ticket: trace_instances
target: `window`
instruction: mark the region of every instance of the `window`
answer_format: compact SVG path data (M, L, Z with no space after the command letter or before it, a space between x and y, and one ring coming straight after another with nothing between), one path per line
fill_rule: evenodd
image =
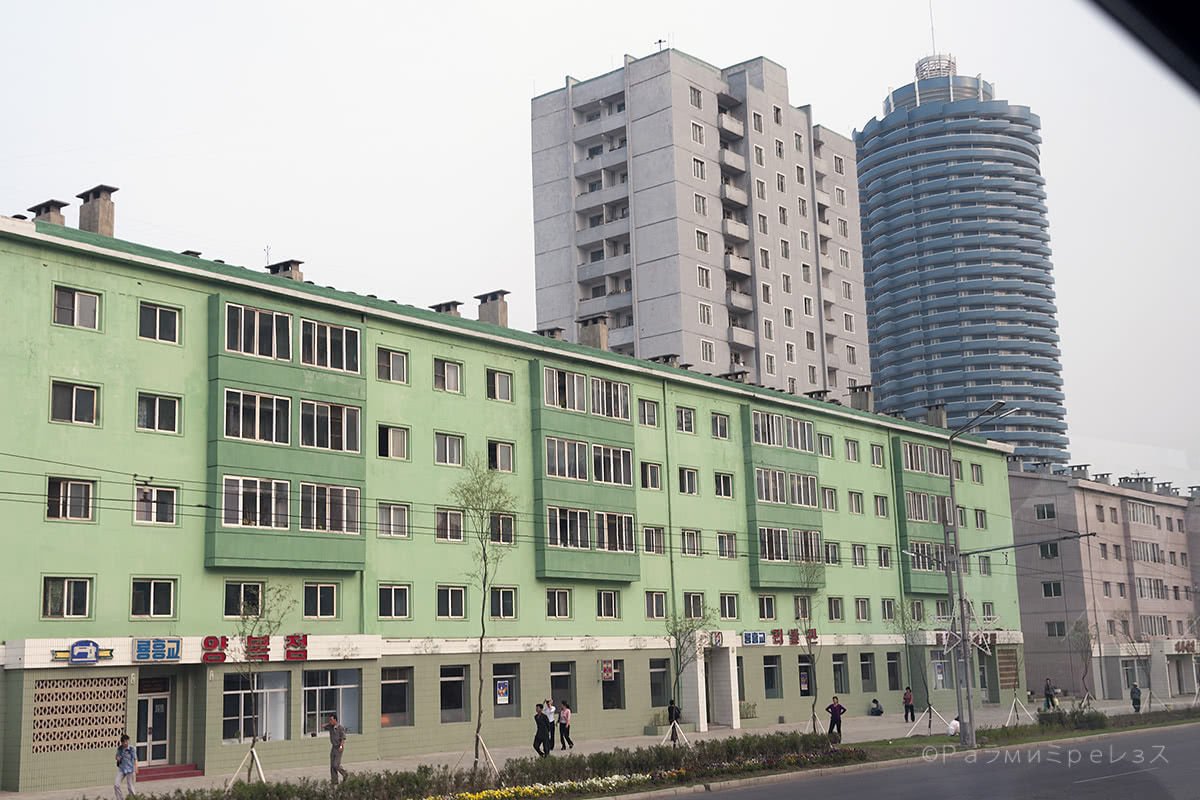
M547 506L548 545L552 546L583 549L590 549L589 512L585 510L561 508L552 506Z
M770 699L779 699L783 697L783 691L781 669L781 655L763 656L763 674L765 698Z
M1118 596L1122 598L1126 598L1126 584L1123 582L1118 582L1117 586L1118 590Z
M619 591L607 589L597 590L597 609L596 614L598 619L618 619L620 615L619 610Z
M882 445L872 444L871 447L871 464L875 467L883 467L884 463L884 449Z
M290 399L258 394L232 389L225 389L225 436L286 445L290 439Z
M611 679L602 681L602 708L606 710L625 708L625 687L624 680L623 659L614 659L612 663L613 670Z
M833 458L833 436L826 434L818 434L817 438L818 452L819 456Z
M756 197L761 200L766 200L766 185L764 181L760 180L755 180L755 189Z
M697 158L693 158L692 162L694 179L695 178L702 181L705 180L706 174L706 163L701 159Z
M547 590L547 618L554 618L565 619L570 617L570 589L553 588Z
M178 398L144 393L138 393L136 429L178 433L178 407L180 402Z
M463 440L462 436L445 433L435 433L435 463L442 465L461 466L463 455Z
M547 367L544 371L544 394L545 404L550 407L556 407L582 413L586 411L585 385L585 376L581 374Z
M887 497L882 495L875 495L874 501L875 505L875 513L877 517L884 518L888 517L889 513L889 501Z
M359 533L359 489L352 487L301 483L300 526L301 530L324 530L354 534Z
M1103 581L1102 585L1103 595L1105 597L1112 597L1112 585L1110 581Z
M829 487L822 487L821 492L821 506L822 510L833 511L837 511L837 496L836 489Z
M763 118L761 114L757 112L752 112L752 124L755 131L760 133L763 132Z
M699 324L707 326L712 326L713 320L712 306L710 303L700 302L698 304L699 316Z
M256 736L264 739L279 740L287 738L288 724L288 710L289 674L284 671L258 672L248 675L233 672L223 675L223 699L222 740L227 743L240 742Z
M490 617L494 619L514 619L516 615L516 588L510 587L491 587L489 601Z
M461 374L462 368L461 364L442 359L434 358L434 389L452 393L461 393Z
M167 579L134 578L132 582L131 607L131 616L138 618L169 618L174 616L173 598L174 598L175 581Z
M833 164L835 173L843 175L845 174L844 165L844 160L842 156L835 155L833 158Z
M1056 512L1055 505L1052 501L1051 503L1038 504L1034 504L1035 516L1037 520L1047 520L1056 518Z
M597 511L595 515L596 527L596 546L598 550L605 550L613 552L635 552L634 540L633 519L632 515Z
M766 341L774 341L774 323L772 319L768 318L763 318L763 336Z
M826 542L824 547L825 563L832 565L840 565L840 544L836 542Z
M436 590L436 614L439 619L465 619L465 597L466 587L459 585L437 585Z
M681 494L694 495L698 494L698 472L696 469L687 467L679 467L678 490Z
M784 206L779 206L777 210L777 214L780 225L786 226L788 223L788 209ZM778 177L782 179L782 175Z
M179 343L179 332L178 321L180 310L148 302L139 302L139 338L174 343Z
M588 477L588 446L586 442L560 439L553 437L546 437L546 471L548 476L586 481Z
M435 539L440 541L459 542L463 541L463 513L458 510L438 507L435 511Z
M360 732L361 671L357 669L340 669L336 670L307 670L303 672L304 734L314 736L321 732L329 716L334 715L349 732Z
M881 598L881 618L886 621L894 621L895 617L895 600L892 598Z
M643 552L650 554L654 554L661 555L665 553L665 536L663 527L651 526L643 527Z
M695 409L678 406L676 408L676 427L678 432L687 433L695 433Z
M670 659L662 658L658 659L649 659L649 669L650 703L651 707L667 707L670 697L671 684L670 675Z
M980 555L978 561L979 574L982 576L988 576L992 574L991 569L991 556Z
M98 329L100 296L98 294L61 286L54 286L54 307L53 320L55 324L96 330Z
M784 158L784 144L782 140L776 139L774 143L775 145L775 153L777 158Z
M464 722L470 719L470 713L467 688L469 668L465 665L442 665L439 671L439 697L440 719L442 723Z
M701 360L706 363L715 363L715 345L714 341L702 339L700 343L701 345Z
M1121 545L1113 544L1112 546L1113 558L1116 560L1122 560L1122 550ZM1054 551L1054 555L1057 556L1057 545L1055 545Z
M661 465L650 462L641 462L640 466L641 476L641 488L649 490L657 490L661 489Z
M733 474L717 472L714 475L714 482L715 486L714 490L715 496L725 498L733 498Z
M766 215L762 214L757 214L758 229L761 234L766 234L769 232L768 225L768 221Z
M1047 636L1053 638L1060 638L1066 636L1066 625L1065 621L1046 621L1046 626Z
M96 425L98 421L98 403L99 387L90 386L59 381L52 381L51 420L59 422Z
M92 500L95 494L95 482L56 477L49 477L47 487L47 519L87 521L93 518Z
M827 603L828 615L829 621L843 621L843 600L839 597L829 597Z
M839 235L844 238L849 238L849 233L848 220L839 217L837 220L837 226ZM845 297L849 298L848 293Z
M774 354L766 354L765 359L765 371L767 375L773 375L776 373L775 358ZM764 324L765 328L770 322L770 320L766 320ZM772 337L766 337L769 339L773 339L773 335Z
M87 618L90 614L90 600L91 578L44 577L43 581L42 600L42 617L56 619Z
M772 288L770 284L763 281L760 285L761 296L763 304L771 304L772 300Z
M486 395L488 399L508 402L512 402L512 383L513 377L511 373L488 368L486 372Z
M694 107L698 109L702 108L702 94L700 89L694 86L690 88L690 104Z
M982 465L974 463L970 465L971 473L971 478L974 483L982 484L984 482Z
M701 531L693 529L684 529L681 533L681 551L682 555L693 556L702 556Z
M176 521L176 505L177 489L158 486L136 486L135 491L135 522L149 524L164 524L173 525Z
M1044 598L1053 598L1062 596L1062 586L1060 581L1050 581L1048 582L1042 582L1042 590Z
M409 534L409 519L410 509L408 505L382 502L378 504L378 535L388 537L407 538Z
M985 530L987 527L987 514L986 510L980 509L975 509L974 513L975 519L975 527L980 530Z
M753 153L754 163L759 166L765 166L765 152L762 147L757 145L753 147Z
M378 592L379 603L378 608L379 619L406 619L410 617L409 598L410 587L405 585L380 584Z
M785 473L781 470L766 469L761 467L755 469L756 487L756 499L760 502L766 503L783 504L787 499L785 492Z
M852 544L852 564L856 567L866 567L866 546L862 544Z
M380 425L378 429L378 457L407 460L409 456L409 428Z
M709 253L709 236L707 232L699 230L696 230L696 249L701 252Z
M291 319L290 315L231 304L226 305L226 329L225 346L227 351L281 360L290 360L290 327Z
M488 440L487 444L488 464L488 469L503 472L513 472L514 466L514 447L512 443L493 440Z
M701 124L693 121L691 124L691 137L693 142L702 145L704 144L704 129Z
M835 202L839 205L846 206L846 192L844 188L840 187L835 187L834 192L834 196Z
M358 329L302 320L301 360L303 364L353 373L359 373L359 333Z
M359 409L355 407L309 401L301 401L301 446L336 451L359 452Z
M622 420L630 420L629 399L629 384L593 377L591 381L592 391L592 414Z
M698 194L694 194L694 209L697 215L702 216L707 216L707 200L706 196L696 193Z
M864 501L862 492L850 491L848 494L848 508L850 513L855 514L864 514Z
M645 614L648 619L653 619L657 620L666 618L666 611L665 592L661 591L647 591L645 594Z
M639 423L651 427L658 427L658 402L639 398L638 403Z
M413 667L382 667L381 672L381 728L413 725L412 708Z
M515 541L515 516L511 514L494 512L489 515L490 542L497 544L512 545Z
M846 332L854 332L855 329L854 324L854 319L853 315L849 313L845 313L843 323L844 321L844 328Z
M285 529L289 528L289 482L263 478L225 477L223 483L223 525L227 527L255 527Z
M811 618L811 598L806 595L794 595L794 611L795 619L800 620L807 620Z
M377 376L379 380L400 383L408 383L408 353L392 350L380 347L377 351Z
M1057 542L1039 544L1040 558L1047 559L1057 558L1059 554Z
M760 621L770 621L776 618L775 595L758 595L759 613L759 617Z

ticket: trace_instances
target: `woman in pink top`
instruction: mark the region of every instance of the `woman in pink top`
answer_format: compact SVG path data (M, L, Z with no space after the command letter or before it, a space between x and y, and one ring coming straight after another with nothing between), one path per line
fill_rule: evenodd
M561 749L565 750L569 748L573 749L574 744L570 736L570 726L572 713L569 704L564 701L560 701L559 718L559 729Z

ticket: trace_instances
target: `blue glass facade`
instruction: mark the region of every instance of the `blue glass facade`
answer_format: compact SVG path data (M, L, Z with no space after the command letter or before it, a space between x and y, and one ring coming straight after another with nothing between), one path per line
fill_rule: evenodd
M1039 168L1040 119L1029 108L994 99L991 85L981 79L954 75L953 61L925 59L918 66L918 80L888 95L881 118L873 119L856 136L872 371L877 410L917 418L930 406L944 402L951 428L964 423L998 398L1022 410L980 430L1015 447L1022 461L1068 461L1064 399L1043 177Z

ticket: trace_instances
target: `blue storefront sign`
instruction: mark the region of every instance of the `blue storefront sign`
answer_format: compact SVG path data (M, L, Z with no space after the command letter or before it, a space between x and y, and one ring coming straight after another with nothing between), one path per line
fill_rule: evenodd
M64 661L72 665L90 665L95 664L102 660L111 660L113 656L112 648L101 648L98 643L92 640L79 640L74 642L66 649L57 649L52 651L52 657L54 661Z
M742 645L765 645L767 636L766 632L760 631L744 631L742 634Z
M158 637L156 638L139 638L133 640L133 661L142 663L149 662L179 662L182 654L182 643L180 637Z

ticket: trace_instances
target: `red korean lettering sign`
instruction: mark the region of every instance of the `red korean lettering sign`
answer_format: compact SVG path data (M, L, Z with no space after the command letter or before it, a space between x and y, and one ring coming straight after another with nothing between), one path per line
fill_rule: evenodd
M251 661L266 662L270 660L270 638L267 634L262 636L249 636L245 637L245 657L247 661Z
M800 633L798 629L790 629L788 632L788 641L789 645L800 645Z
M223 663L227 660L228 637L224 636L210 635L203 637L201 646L202 652L202 663L209 664L214 664Z
M290 661L306 661L308 658L308 647L307 649L308 638L307 634L296 633L285 636L285 660Z

